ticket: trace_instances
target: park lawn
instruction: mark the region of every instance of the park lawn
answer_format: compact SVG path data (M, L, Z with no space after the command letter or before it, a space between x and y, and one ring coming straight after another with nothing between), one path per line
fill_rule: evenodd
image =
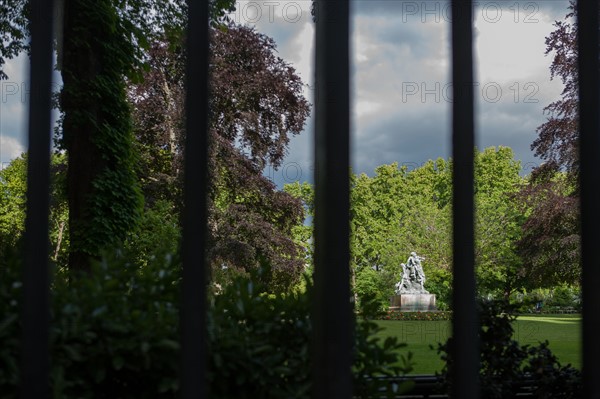
M560 363L564 365L568 363L577 368L581 368L580 349L580 315L522 315L517 318L513 325L515 339L522 345L536 345L539 341L549 340L550 348L557 357ZM409 351L413 353L415 364L412 374L433 374L443 368L443 362L437 352L438 343L445 342L451 332L451 325L449 321L403 321L381 320L376 322L384 329L378 335L382 338L393 336L398 337L399 341L407 343L407 347L400 352L405 354Z

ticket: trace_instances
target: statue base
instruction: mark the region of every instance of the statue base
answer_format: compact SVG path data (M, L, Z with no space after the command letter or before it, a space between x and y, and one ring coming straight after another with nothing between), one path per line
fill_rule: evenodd
M435 294L401 294L392 296L391 299L390 310L398 310L404 312L414 312L421 311L419 312L437 311L435 304Z

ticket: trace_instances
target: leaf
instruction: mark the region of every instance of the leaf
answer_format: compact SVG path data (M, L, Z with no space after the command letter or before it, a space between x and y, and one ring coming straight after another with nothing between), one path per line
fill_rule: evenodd
M83 361L85 359L84 358L80 352L80 350L79 345L75 346L76 345L64 345L63 348L69 358L74 361L79 362Z
M117 357L113 357L112 362L113 366L115 369L116 370L121 370L125 363L125 359L119 356L115 356Z

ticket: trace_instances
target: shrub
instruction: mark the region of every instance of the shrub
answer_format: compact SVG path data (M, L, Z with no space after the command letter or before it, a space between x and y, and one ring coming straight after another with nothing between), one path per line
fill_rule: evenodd
M137 259L138 253L130 254L116 252L93 265L91 273L71 276L67 279L56 279L53 285L51 340L51 385L54 398L179 398L180 347L179 342L179 263L177 258L166 253L155 253L142 268L128 259ZM218 294L210 295L207 319L208 357L208 383L212 398L308 398L310 387L310 358L309 339L312 330L309 315L310 281L305 292L272 294L261 282L260 276L237 277ZM375 336L379 327L370 321L358 320L354 339L355 359L353 370L356 398L367 397L380 388L372 377L382 375L399 375L410 370L412 358L399 356L398 351L405 346L392 337L382 341ZM0 272L0 398L16 398L19 381L18 365L21 328L18 316L21 286L17 258L12 256L10 261L2 260ZM408 383L399 388L408 389Z
M356 281L354 290L358 298L357 309L360 314L369 317L375 317L386 311L390 303L390 297L393 293L393 286L386 287L382 272L379 272L369 267L366 267L357 272Z
M547 304L547 305L551 306L562 307L577 307L579 304L579 290L573 286L565 285L560 285L552 288L552 294Z
M573 399L581 397L581 373L569 364L562 366L548 348L548 342L542 342L538 346L520 345L513 338L512 322L515 318L514 313L514 307L503 301L481 301L479 304L481 328L479 334L481 347L480 368L480 386L482 390L482 399L498 399L514 397L522 384L526 384L532 387L533 397L546 398L568 398ZM450 392L454 363L451 350L454 341L450 337L447 342L438 346L438 351L446 363L441 374L443 386Z
M53 303L51 341L52 347L52 384L55 398L174 398L178 392L179 352L179 297L177 260L167 253L157 254L142 268L128 261L127 257L114 254L93 265L91 273L56 282L53 292Z
M427 280L424 287L431 293L436 295L436 306L438 310L445 311L451 310L452 298L452 274L447 270L433 268L426 273Z
M380 320L390 320L413 321L446 321L452 319L452 311L436 312L404 312L396 310L389 310L387 313L379 317Z
M528 313L537 312L554 314L563 312L567 308L572 308L577 311L581 311L581 306L580 287L569 285L558 285L552 288L540 288L534 289L528 292L516 293L511 296L511 303L514 304L516 310L521 313ZM539 309L538 304L542 306Z

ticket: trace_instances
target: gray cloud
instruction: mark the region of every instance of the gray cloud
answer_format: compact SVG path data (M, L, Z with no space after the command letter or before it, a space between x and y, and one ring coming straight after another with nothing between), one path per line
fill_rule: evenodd
M394 162L413 166L420 165L428 159L447 158L449 154L449 108L443 104L436 104L437 106L423 106L405 113L402 109L402 104L398 104L398 112L385 115L362 124L357 124L352 136L353 140L353 168L356 173L366 173L370 175L377 166Z
M354 0L352 4L352 73L351 77L353 110L352 129L352 165L355 172L372 174L375 166L392 162L419 165L428 160L450 156L450 121L451 101L449 24L447 1ZM567 12L568 0L558 0L518 2L504 0L500 1L479 1L475 9L477 54L476 77L477 144L480 148L502 145L510 146L524 165L537 162L529 148L536 136L535 129L546 120L541 109L560 96L561 82L550 82L548 67L552 59L543 55L544 48L543 37L553 29L551 25L554 20L562 20ZM312 83L312 19L309 11L310 1L255 2L244 9L244 3L239 3L237 22L256 25L258 30L274 38L277 42L279 55L295 66L307 85ZM268 172L279 186L295 179L312 181L313 147L313 122L310 118L304 132L291 140L289 152L281 169ZM0 104L0 133L4 136L18 139L19 144L24 142L23 103L11 101ZM501 97L495 102L494 94L497 87L502 89ZM537 102L524 102L528 95ZM308 97L312 100L312 92L307 90ZM11 64L16 69L23 68L17 64Z

